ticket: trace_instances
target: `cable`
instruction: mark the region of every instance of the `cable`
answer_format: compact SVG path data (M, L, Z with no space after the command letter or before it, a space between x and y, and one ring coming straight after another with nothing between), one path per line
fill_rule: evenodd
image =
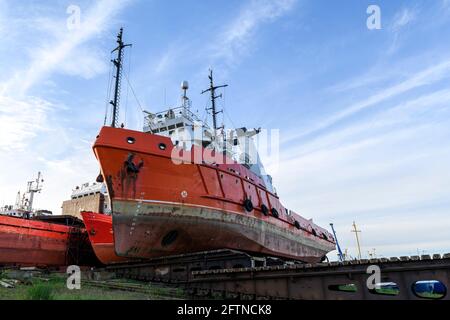
M237 128L232 119L226 111L224 109L224 113L227 117L231 123L234 129L235 129Z
M113 68L111 63L110 68L109 75L109 79L108 83L107 92L106 96L107 96L105 108L105 115L104 122L104 126L106 126L108 114L110 103L111 92L112 84L112 70ZM112 58L112 53L110 56L110 61Z
M144 113L144 110L141 105L138 98L137 97L132 85L131 84L128 77L127 76L126 74L125 77L129 86L130 86L131 92L132 92L135 99L142 113L143 111Z
M126 126L127 123L127 120L128 106L129 90L130 86L128 84L127 89L125 105L125 118L124 122ZM130 47L130 53L128 59L128 76L125 72L126 79L127 78L130 76L131 72L131 61L132 51L132 47Z

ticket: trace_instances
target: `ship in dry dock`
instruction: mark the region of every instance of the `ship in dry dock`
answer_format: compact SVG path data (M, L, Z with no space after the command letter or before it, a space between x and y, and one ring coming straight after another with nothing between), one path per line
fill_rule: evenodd
M62 215L54 216L49 210L34 210L33 205L35 194L41 192L43 179L40 172L36 180L28 182L27 191L22 194L18 193L16 204L3 207L0 211L0 266L21 266L56 267L74 264L85 265L95 265L99 263L95 257L82 221L72 216Z
M327 231L283 206L273 186L271 177L266 175L259 156L251 160L246 147L254 143L254 138L260 131L243 128L234 130L230 140L228 132L216 124L218 90L223 87L214 85L212 70L209 76L210 86L203 92L211 95L212 125L201 121L191 110L191 102L187 95L188 83L182 82L183 96L179 107L156 113L146 113L146 126L143 132L118 128L118 116L123 51L127 45L122 42L122 29L118 37L117 58L114 62L116 69L116 80L111 127L102 127L93 148L101 168L100 180L106 183L110 198L113 220L115 251L120 256L130 258L149 258L220 249L229 249L308 262L316 262L324 259L327 253L335 249L334 237ZM200 128L200 137L193 131ZM202 155L200 161L196 155Z
M62 209L64 215L72 216L83 220L84 225L94 252L97 258L102 264L107 265L130 262L130 259L117 256L115 252L111 211L109 205L109 196L106 187L103 183L85 183L80 186L76 186L73 190L70 199L63 202Z

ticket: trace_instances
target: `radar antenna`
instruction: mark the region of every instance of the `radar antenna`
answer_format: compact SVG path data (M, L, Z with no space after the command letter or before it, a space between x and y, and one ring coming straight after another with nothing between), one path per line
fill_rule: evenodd
M111 52L112 53L117 52L117 58L112 61L116 69L115 83L114 98L110 103L113 107L112 120L111 127L115 128L118 124L118 118L120 102L121 85L122 75L123 49L127 47L131 47L131 44L124 44L122 39L123 35L123 28L121 28L117 38L118 47Z

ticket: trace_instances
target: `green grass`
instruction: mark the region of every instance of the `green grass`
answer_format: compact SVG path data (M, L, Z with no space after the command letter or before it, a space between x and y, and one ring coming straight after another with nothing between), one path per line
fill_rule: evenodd
M0 300L156 300L178 298L185 298L183 291L178 289L168 289L158 286L145 285L146 290L143 293L120 290L114 290L107 288L101 288L81 283L81 290L69 290L66 286L66 279L65 275L52 274L46 277L46 281L36 278L32 278L32 284L17 284L14 289L7 289L0 286ZM117 283L137 283L135 282L126 282L121 280Z
M33 285L27 290L27 297L26 295L27 300L53 300L54 298L53 288L50 284L42 283L38 283Z

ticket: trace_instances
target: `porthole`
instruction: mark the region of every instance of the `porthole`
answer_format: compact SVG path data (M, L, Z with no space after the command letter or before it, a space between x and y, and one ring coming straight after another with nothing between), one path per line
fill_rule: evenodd
M279 216L279 215L278 211L274 208L272 208L271 212L273 217L278 218Z
M244 202L244 207L247 212L249 212L253 211L254 207L252 201L250 199L246 199Z
M261 205L261 210L264 215L267 216L269 214L269 210L267 206L264 204Z
M127 139L127 143L130 144L135 144L136 140L136 139L132 137L128 137Z
M159 149L162 150L166 150L167 148L166 144L162 143L159 144Z

